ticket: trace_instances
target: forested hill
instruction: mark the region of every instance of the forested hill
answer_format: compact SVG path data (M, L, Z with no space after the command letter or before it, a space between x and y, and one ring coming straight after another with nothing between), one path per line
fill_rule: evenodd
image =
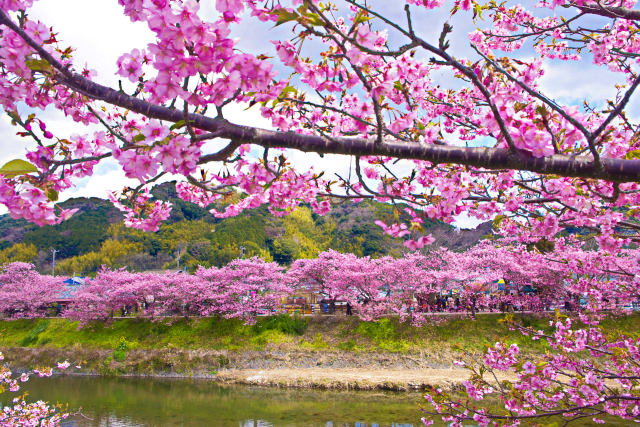
M78 212L69 220L55 226L39 227L22 220L15 220L6 215L0 216L0 263L18 260L32 262L42 271L50 272L51 248L57 249L56 274L88 274L97 270L101 265L142 270L176 267L178 251L183 265L193 268L198 265L222 265L237 257L255 255L287 265L294 259L315 257L319 252L329 249L376 257L387 255L397 256L402 254L404 248L401 241L386 235L373 223L377 219L392 221L393 211L390 205L369 201L358 203L346 202L335 204L329 216L318 216L306 207L301 207L289 216L278 218L271 216L266 207L244 212L237 217L217 219L206 210L178 198L173 183L167 183L154 188L154 197L173 202L173 211L169 220L155 233L147 233L123 227L122 214L108 201L97 198L75 198L62 203L65 208L79 208ZM430 223L425 226L436 239L435 246L444 246L457 250L466 249L491 231L491 223L483 224L475 230L458 231L445 223Z

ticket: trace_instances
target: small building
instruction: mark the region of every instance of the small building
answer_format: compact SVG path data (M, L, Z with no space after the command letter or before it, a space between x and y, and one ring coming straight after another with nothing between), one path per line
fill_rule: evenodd
M75 276L67 279L63 282L64 286L56 298L55 302L54 302L56 310L56 315L59 315L62 311L65 308L73 301L76 295L81 288L87 285L86 278L82 277Z

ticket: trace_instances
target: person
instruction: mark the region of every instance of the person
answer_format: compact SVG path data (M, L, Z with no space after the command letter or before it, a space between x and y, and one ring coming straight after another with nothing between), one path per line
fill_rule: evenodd
M570 301L569 300L565 300L564 307L565 311L572 311L572 306Z
M470 299L471 304L470 305L471 316L475 319L476 307L477 301L477 297L476 295L472 295L472 296Z
M350 303L348 302L347 301L346 308L346 315L348 316L352 316L352 307Z

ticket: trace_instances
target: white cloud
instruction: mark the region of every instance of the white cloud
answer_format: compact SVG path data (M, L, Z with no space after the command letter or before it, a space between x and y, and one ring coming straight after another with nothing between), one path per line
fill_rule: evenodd
M154 41L153 33L147 28L146 24L139 22L134 23L122 13L122 7L118 5L116 1L94 0L40 0L34 4L29 15L32 19L39 19L48 26L53 26L64 46L70 46L74 48L74 62L78 68L88 64L89 68L98 71L97 80L104 84L113 85L117 84L117 78L115 74L117 70L116 62L119 56L135 48L145 48L147 44Z
M477 219L478 218L471 217L465 212L464 212L454 218L453 225L461 229L474 229L485 221Z
M0 117L0 164L3 164L15 158L24 158L28 146L23 142L23 139L16 135L16 132L20 131L20 128L11 125L11 120L6 114L1 116Z
M563 62L556 61L549 63L545 63L543 67L545 73L540 82L540 88L546 95L563 103L572 104L580 106L585 99L602 107L607 99L613 99L617 93L614 85L624 83L624 78L621 74L617 75L599 66L593 65L585 61L575 62Z
M125 186L134 187L140 184L138 181L133 179L127 178L122 170L113 159L109 159L99 165L95 175L80 180L76 183L76 187L65 192L60 200L65 200L76 197L92 197L107 198L111 192L123 189Z

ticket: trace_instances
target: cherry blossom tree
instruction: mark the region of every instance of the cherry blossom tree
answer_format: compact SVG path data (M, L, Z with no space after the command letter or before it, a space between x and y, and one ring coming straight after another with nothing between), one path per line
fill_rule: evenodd
M576 249L575 245L557 246L551 251L532 253L517 247L492 247L482 245L469 251L479 259L480 253L493 254L484 261L494 268L502 268L504 275L522 283L538 283L546 301L538 301L538 309L543 308L551 301L569 300L580 313L573 317L558 314L556 319L551 321L548 330L536 330L520 325L517 320L512 320L511 326L534 340L545 340L549 350L539 357L520 353L518 345L499 341L489 348L482 359L468 353L459 364L470 369L470 379L464 383L465 391L463 398L435 389L426 396L428 404L424 421L429 426L436 417L459 426L472 419L480 425L518 425L522 422L552 422L554 417L560 417L564 424L588 418L597 423L604 422L603 416L614 416L629 420L638 419L638 369L640 358L638 338L599 326L603 308L616 308L615 301L639 301L636 281L639 267L637 250L622 250L614 255ZM498 381L495 375L499 371L515 373L518 380ZM496 407L495 402L483 407L483 400L489 394L500 399L504 407ZM524 303L522 294L511 298L512 303Z
M80 287L74 296L69 308L64 314L71 318L87 321L94 320L106 320L116 316L121 316L146 306L150 302L156 302L156 298L160 301L160 296L172 288L171 283L179 283L180 278L175 278L173 274L132 273L122 269L116 270L102 269L94 279L90 279L85 286ZM152 304L148 312L151 317L155 312L156 304Z
M471 419L482 426L493 425L517 425L527 421L542 422L560 416L565 424L586 419L600 424L605 422L604 416L613 416L628 420L637 420L640 413L638 390L639 366L640 357L637 350L640 343L636 337L625 336L596 326L593 321L581 319L591 326L574 328L571 320L567 318L551 322L555 332L549 333L522 328L523 333L531 335L533 339L546 339L551 350L538 359L523 355L516 344L506 345L500 342L489 348L481 361L469 357L457 363L470 369L470 379L463 383L466 393L462 398L447 393L438 388L431 391L425 396L430 406L424 410L430 415L439 417L455 426L460 426ZM481 402L490 394L498 397L504 406L497 409L484 409ZM516 372L517 381L497 381L495 374L501 372ZM422 420L428 425L433 423L433 417L426 417Z
M31 263L13 262L0 267L0 313L8 317L31 317L47 315L48 310L60 295L64 286L63 282L65 278L40 275Z
M278 308L281 298L291 293L291 289L282 272L283 268L274 263L269 263L257 258L242 260L235 260L221 268L199 268L195 275L171 272L161 273L131 273L123 269L117 270L104 269L77 292L65 316L83 321L108 320L116 316L130 315L136 313L141 316L152 318L159 315L206 316L218 315L230 318L239 317L251 322L259 314L271 314Z
M333 250L320 253L317 258L309 259L300 259L293 262L287 273L287 277L296 289L307 290L319 294L324 301L334 302L340 299L342 292L334 286L339 282L334 278L342 273L344 265L357 262L358 257L352 254L343 254Z
M195 298L199 307L198 314L207 316L213 314L220 315L228 318L237 317L242 317L252 322L257 314L273 314L278 307L283 297L290 295L292 290L285 278L282 267L272 262L265 262L257 257L249 259L237 259L219 269L214 267L208 269L200 268L195 274L201 281L201 291Z

